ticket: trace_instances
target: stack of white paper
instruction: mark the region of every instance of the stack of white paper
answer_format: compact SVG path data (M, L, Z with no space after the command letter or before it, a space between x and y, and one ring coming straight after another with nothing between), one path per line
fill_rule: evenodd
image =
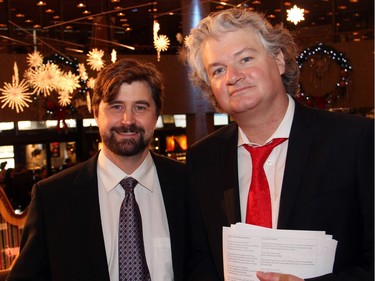
M271 272L275 272L295 275L301 278L310 278L326 274L332 272L337 242L323 231L280 230L261 227L242 223L239 223L230 227L223 227L223 249L224 275L226 281L238 281L242 280L251 281L258 281L255 271Z

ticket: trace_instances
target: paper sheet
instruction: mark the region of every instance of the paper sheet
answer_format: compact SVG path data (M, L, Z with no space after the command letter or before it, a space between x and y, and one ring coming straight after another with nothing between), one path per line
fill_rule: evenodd
M241 223L227 227L223 227L223 249L224 273L226 281L258 281L255 275L256 271L273 272L292 274L302 278L308 278L323 275L332 272L337 242L324 232L314 231L278 230L260 227Z

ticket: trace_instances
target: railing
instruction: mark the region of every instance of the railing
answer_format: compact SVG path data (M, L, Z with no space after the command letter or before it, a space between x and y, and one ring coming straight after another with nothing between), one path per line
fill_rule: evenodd
M23 229L26 220L27 214L28 209L24 210L21 214L16 214L3 189L0 187L0 270L9 269L14 261L17 257L19 253L20 242Z

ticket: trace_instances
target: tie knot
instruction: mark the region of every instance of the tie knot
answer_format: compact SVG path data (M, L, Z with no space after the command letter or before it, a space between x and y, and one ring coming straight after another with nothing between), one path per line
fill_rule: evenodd
M259 165L263 166L264 163L272 151L274 147L275 147L287 140L287 138L276 138L274 139L273 139L268 143L262 146L254 147L253 147L249 145L244 145L244 146L248 151L251 155L253 161L253 165L255 164L256 166Z
M132 192L137 184L138 182L137 180L131 177L128 177L120 181L120 185L123 187L126 192Z

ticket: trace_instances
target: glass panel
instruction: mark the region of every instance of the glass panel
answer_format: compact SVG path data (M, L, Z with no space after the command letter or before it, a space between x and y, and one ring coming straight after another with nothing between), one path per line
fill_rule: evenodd
M96 122L94 118L89 118L91 119L86 118L88 119L83 119L83 127L88 127L97 126Z
M1 132L1 131L8 130L13 130L14 128L14 122L0 122L0 134Z
M186 115L184 114L178 114L174 115L174 118L175 126L178 127L186 128Z

